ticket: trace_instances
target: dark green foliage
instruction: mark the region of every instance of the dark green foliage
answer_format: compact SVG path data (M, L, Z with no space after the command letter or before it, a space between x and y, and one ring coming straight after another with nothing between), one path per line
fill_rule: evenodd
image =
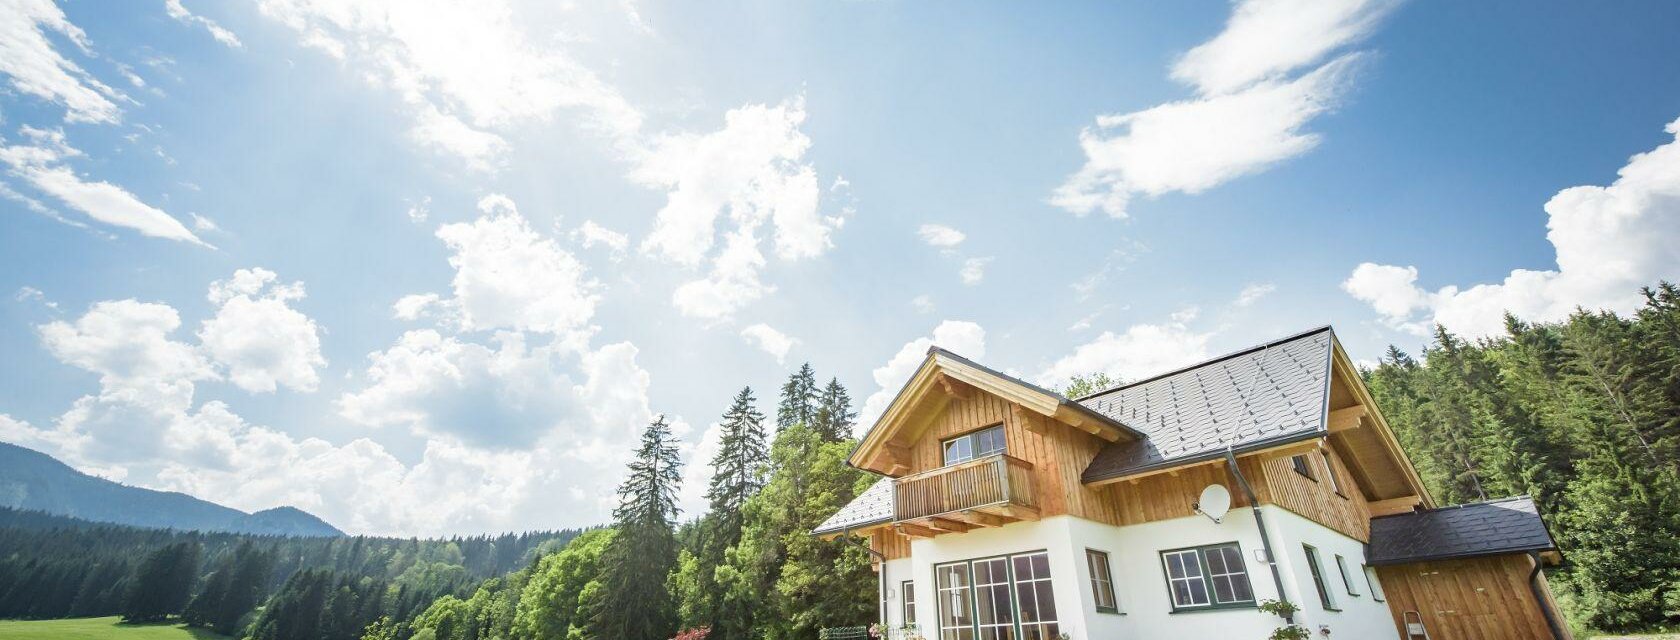
M796 424L812 425L815 421L818 407L818 391L814 371L809 363L805 363L782 385L777 414L777 428L781 429Z
M837 378L832 378L821 393L812 425L820 437L828 442L837 442L850 438L858 414L852 407L852 401L846 388L840 384Z
M1565 553L1566 565L1554 576L1577 623L1606 631L1636 630L1674 623L1680 612L1665 604L1680 602L1680 374L1680 291L1666 283L1645 292L1646 305L1630 318L1604 312L1579 311L1560 323L1530 323L1508 316L1504 336L1470 343L1439 328L1419 361L1392 347L1376 368L1365 373L1371 390L1433 494L1445 504L1523 493L1535 497Z
M740 637L745 621L750 621L750 612L740 610L739 603L723 601L716 579L716 569L724 563L726 552L740 541L743 527L743 507L764 485L769 459L763 415L757 410L751 388L743 388L723 416L719 451L712 460L713 473L706 495L709 505L709 512L691 527L692 539L684 544L677 574L671 580L678 597L680 622L683 628L710 627L715 630L711 637L719 640Z
M224 557L200 588L198 593L183 612L183 620L189 625L209 627L225 635L232 635L242 629L241 619L258 605L267 591L274 561L272 553L259 549L249 541L243 543L231 554Z
M197 578L202 549L196 541L187 541L169 545L152 552L136 568L122 603L122 619L126 622L147 622L163 620L170 615L180 613L187 602Z
M678 548L673 528L677 514L675 494L681 480L677 444L663 416L658 416L648 427L629 467L629 474L618 490L619 506L613 511L616 534L602 557L599 599L589 604L588 637L604 640L665 640L677 631L677 607L667 586L667 577L677 566Z

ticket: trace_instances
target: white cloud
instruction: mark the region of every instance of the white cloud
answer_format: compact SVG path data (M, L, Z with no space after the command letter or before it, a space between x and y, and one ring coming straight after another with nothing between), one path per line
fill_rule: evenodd
M181 325L179 314L169 305L128 300L100 301L73 323L58 321L38 327L44 347L59 361L98 374L103 389L177 396L183 387L190 389L193 381L215 378L216 374L211 365L193 346L170 337Z
M741 332L741 336L750 344L774 357L778 364L783 364L788 353L799 341L764 323L759 323L744 328Z
M723 318L774 289L761 283L760 274L766 263L760 244L759 230L764 229L779 260L792 261L819 256L832 246L831 233L843 224L843 219L819 212L820 189L814 168L803 159L812 142L800 129L806 115L802 97L774 105L747 105L727 112L724 129L704 135L690 134L662 136L640 160L631 177L645 185L669 190L666 203L657 214L654 228L640 245L645 253L697 269L711 256L711 268L704 278L680 285L672 301L687 316L713 319ZM725 217L735 228L724 231L724 246L714 254L720 217Z
M220 230L219 225L216 224L214 220L196 213L188 213L192 220L194 229L200 232L210 232Z
M291 307L291 303L304 297L303 283L276 284L277 275L265 269L239 269L230 280L212 282L208 299L218 307L215 316L203 323L198 335L205 351L216 363L226 368L229 380L237 386L250 392L273 392L279 384L298 391L314 391L320 381L317 369L327 365L321 351L318 327L312 319Z
M132 193L108 182L84 180L64 164L68 158L84 155L68 145L62 131L46 131L25 126L20 130L32 142L6 146L0 144L0 162L9 167L9 173L101 223L133 229L148 236L189 242L209 247L171 215L143 202Z
M11 78L11 86L19 92L62 105L66 110L66 120L72 122L115 123L121 111L115 102L126 98L57 52L49 38L48 31L64 38L85 53L90 52L86 34L68 19L52 0L0 0L0 52L0 72Z
M453 252L448 262L456 271L452 284L455 297L448 304L457 312L460 326L468 331L508 329L559 334L585 332L599 298L599 284L588 276L582 263L552 240L537 234L520 214L512 200L500 195L489 195L479 201L480 217L473 221L440 226L436 234Z
M926 243L931 246L942 249L952 249L961 244L966 238L966 234L949 226L938 224L922 224L918 231L919 237Z
M1274 292L1277 289L1275 283L1254 283L1246 286L1239 292L1238 296L1233 303L1235 307L1248 307Z
M882 366L872 370L872 378L877 387L866 399L861 410L857 428L860 432L869 429L924 360L930 347L938 346L967 358L978 360L985 357L986 350L984 329L976 323L965 321L945 320L934 329L930 336L915 339L907 343Z
M443 303L442 297L435 293L405 295L393 304L393 317L401 320L410 321L416 320L428 313L432 309L441 307Z
M1318 4L1299 0L1242 0L1222 34L1188 52L1173 68L1173 77L1198 89L1198 96L1130 113L1099 116L1096 128L1082 132L1080 140L1088 162L1055 191L1050 201L1081 216L1099 209L1116 218L1125 218L1130 200L1138 194L1155 197L1172 192L1194 194L1299 155L1317 146L1319 136L1301 131L1314 117L1334 108L1362 57L1359 53L1342 54L1292 79L1291 75L1366 37L1397 2L1390 0Z
M411 222L418 224L426 222L429 216L432 199L430 196L424 196L421 200L411 203L407 211L407 215Z
M580 226L571 232L572 238L586 249L598 246L607 248L615 260L622 258L629 245L629 239L627 235L613 230L603 226L593 220L585 220Z
M1680 277L1680 246L1673 239L1680 236L1680 122L1679 118L1664 129L1676 138L1631 158L1610 186L1577 186L1561 190L1546 203L1548 239L1556 251L1556 270L1515 269L1500 283L1478 284L1463 289L1450 284L1432 292L1417 286L1418 268L1366 263L1357 266L1342 287L1357 299L1367 302L1394 327L1424 333L1435 322L1455 332L1471 336L1492 336L1504 332L1503 314L1508 311L1528 321L1554 321L1567 317L1576 307L1632 312L1643 302L1639 288Z
M966 285L977 285L983 282L986 268L995 258L989 257L966 258L959 273L962 282Z
M411 107L417 122L412 134L416 139L461 156L477 168L492 168L507 144L497 131L532 122L547 122L562 110L575 109L583 113L586 125L619 141L634 136L643 118L616 90L555 45L564 39L546 37L540 41L527 37L527 24L505 0L414 2L403 0L263 0L259 6L264 14L296 30L304 43L361 68L366 76L398 93Z
M182 4L182 0L166 0L166 13L172 18L181 23L190 25L195 24L202 26L211 34L213 38L224 45L235 48L242 48L242 44L235 34L210 19L193 14Z
M1100 372L1122 380L1135 380L1205 359L1209 340L1213 334L1193 331L1183 323L1194 317L1176 313L1174 320L1168 323L1133 325L1120 335L1107 330L1090 342L1079 346L1070 354L1056 361L1035 377L1039 383L1048 386L1060 386L1073 376Z
M922 294L915 297L911 300L911 304L917 313L925 314L933 312L937 307L929 295Z

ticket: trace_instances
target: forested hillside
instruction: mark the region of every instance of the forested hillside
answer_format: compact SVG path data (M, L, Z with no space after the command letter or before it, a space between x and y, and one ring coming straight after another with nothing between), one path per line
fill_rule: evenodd
M365 597L358 607L314 614L311 625L338 623L352 627L346 637L359 637L362 627L379 615L407 616L441 596L468 591L484 579L515 571L545 552L563 547L578 531L544 532L427 540L365 537L289 537L187 532L110 525L39 513L0 508L0 618L48 618L118 615L138 621L185 613L186 620L225 632L243 632L248 615L270 595L300 590L306 578L350 587ZM316 627L288 637L315 638Z
M1438 501L1449 504L1517 494L1531 494L1543 510L1567 560L1554 580L1573 619L1602 630L1641 629L1680 618L1680 387L1680 290L1667 283L1646 292L1646 305L1631 317L1581 310L1562 323L1532 323L1508 316L1505 335L1471 342L1437 327L1431 345L1415 357L1391 347L1378 366L1365 374L1372 393Z

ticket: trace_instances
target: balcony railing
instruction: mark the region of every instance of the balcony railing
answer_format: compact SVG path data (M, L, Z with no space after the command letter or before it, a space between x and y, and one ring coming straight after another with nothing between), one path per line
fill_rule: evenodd
M903 477L895 480L895 519L913 534L917 528L930 529L934 532L959 532L982 526L999 526L1008 522L1036 517L1038 504L1033 484L1032 464L1003 453Z

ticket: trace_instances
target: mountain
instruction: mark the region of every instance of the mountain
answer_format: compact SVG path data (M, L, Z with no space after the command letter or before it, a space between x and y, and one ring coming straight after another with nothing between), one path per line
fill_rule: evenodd
M128 486L84 474L45 454L15 445L0 443L0 506L70 516L87 520L144 527L268 535L308 536L343 536L343 532L309 513L288 506L248 513L176 492L166 492Z

